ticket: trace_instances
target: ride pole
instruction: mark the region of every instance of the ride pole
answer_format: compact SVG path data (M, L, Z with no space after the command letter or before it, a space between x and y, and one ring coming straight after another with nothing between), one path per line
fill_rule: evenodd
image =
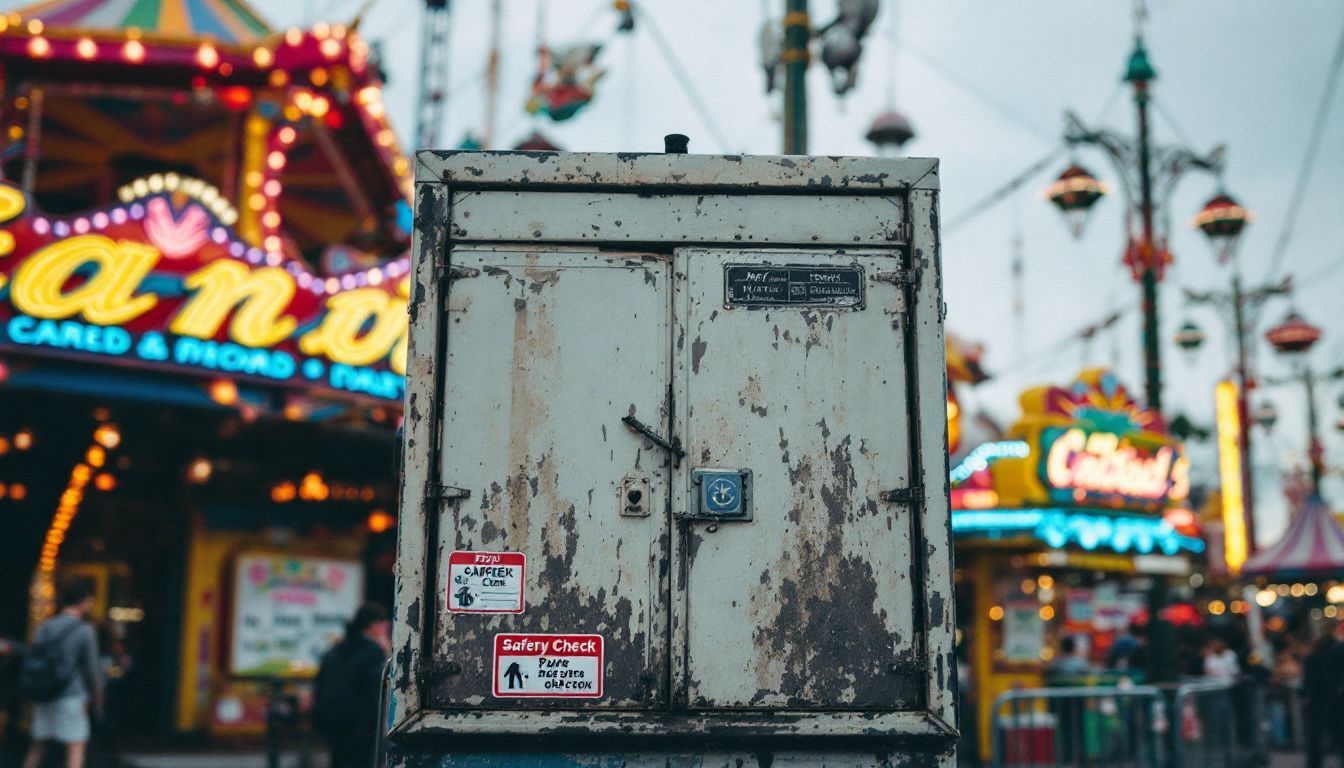
M1324 464L1323 447L1319 435L1319 426L1318 415L1315 400L1315 379L1310 364L1304 361L1303 368L1303 379L1306 391L1308 424L1308 453L1311 466L1311 488L1313 497L1319 499L1321 495L1321 483L1324 472Z
M1138 127L1138 167L1142 232L1139 253L1143 267L1141 279L1142 289L1143 339L1146 405L1154 412L1161 414L1161 358L1157 296L1159 257L1155 242L1153 192L1148 111L1150 81L1156 78L1156 73L1150 63L1141 37L1137 37L1124 79L1133 85ZM1148 597L1149 680L1155 683L1175 678L1175 628L1162 616L1169 603L1168 586L1163 576L1153 575Z
M1246 298L1243 292L1239 264L1234 254L1232 282L1232 296L1237 349L1236 349L1239 386L1237 407L1241 426L1239 438L1242 457L1242 490L1244 511L1244 524L1248 557L1255 552L1252 453L1249 415L1249 402L1252 379L1250 375L1244 302Z
M783 113L783 154L807 154L807 109L806 74L810 59L808 46L811 34L807 0L786 0L786 10L783 21L784 29L784 44L781 56L785 69L784 104Z
M1148 111L1149 96L1148 83L1157 76L1148 61L1142 40L1138 39L1126 77L1133 85L1138 124L1140 199L1139 203L1142 225L1142 239L1140 251L1143 266L1142 279L1143 342L1145 377L1145 396L1147 407L1161 413L1161 369L1157 291L1159 260L1155 241L1152 179Z

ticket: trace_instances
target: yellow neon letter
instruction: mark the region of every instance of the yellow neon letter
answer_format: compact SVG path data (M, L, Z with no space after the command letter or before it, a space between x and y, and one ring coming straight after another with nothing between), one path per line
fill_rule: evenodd
M410 277L406 276L398 283L397 293L400 298L399 302L393 302L400 306L402 314L407 316L399 337L390 354L389 363L390 370L399 375L405 376L408 362L409 323L408 308L408 302L410 294Z
M1051 485L1057 488L1067 488L1074 485L1070 460L1074 454L1084 449L1086 442L1086 436L1082 429L1073 428L1067 431L1057 439L1051 447L1047 456L1047 478Z
M1224 555L1229 574L1238 575L1247 557L1248 543L1246 533L1242 472L1240 434L1242 427L1239 420L1238 387L1233 381L1222 381L1215 386L1215 399L1224 528Z
M234 315L229 327L229 337L240 344L251 347L269 347L292 334L297 324L294 318L282 315L295 293L294 279L281 268L268 267L252 270L239 261L221 259L187 276L184 281L185 288L195 292L173 319L170 328L173 333L204 339L211 339L232 310Z
M4 183L0 183L0 223L7 223L21 214L26 206L26 200L21 190L11 185ZM8 256L14 250L15 242L13 235L8 230L0 230L0 257ZM5 284L5 277L0 274L0 288Z
M300 350L307 355L325 355L333 361L354 366L367 365L386 357L394 346L400 346L407 332L408 319L406 302L389 296L383 289L366 288L342 292L330 297L327 302L327 315L318 327L301 338ZM360 333L371 322L367 332Z
M1188 497L1190 488L1189 472L1190 464L1188 457L1182 456L1173 463L1171 471L1171 489L1168 497L1173 501L1182 501Z
M161 256L152 246L124 241L116 242L102 235L82 235L53 243L30 256L14 273L11 289L12 301L21 312L43 319L61 319L80 314L89 322L100 325L118 325L137 317L156 305L157 297L151 294L135 296L135 291ZM81 284L67 291L64 286L84 264L94 264L98 269Z

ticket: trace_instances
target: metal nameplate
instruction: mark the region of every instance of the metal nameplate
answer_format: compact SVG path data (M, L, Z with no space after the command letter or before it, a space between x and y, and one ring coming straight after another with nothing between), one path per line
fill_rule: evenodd
M731 308L795 307L846 308L862 309L865 304L865 288L864 269L859 266L762 265L725 264L724 269L725 307Z

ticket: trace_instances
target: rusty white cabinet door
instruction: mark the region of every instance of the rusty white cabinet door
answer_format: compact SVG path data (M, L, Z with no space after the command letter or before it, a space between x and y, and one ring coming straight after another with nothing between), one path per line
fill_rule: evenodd
M524 251L457 248L449 258L455 272L446 297L446 339L441 448L441 483L470 491L469 499L445 503L439 523L437 657L456 672L441 676L431 695L438 705L453 708L640 708L665 704L669 529L668 506L669 456L620 421L629 414L661 432L667 427L670 354L670 257L556 249ZM605 640L601 698L502 698L494 696L492 657L496 633L598 634ZM447 560L454 550L525 553L525 606L521 613L459 613L446 610ZM641 491L635 509L622 497L628 487Z
M882 492L908 486L910 441L905 347L906 313L905 287L897 283L900 255L859 255L829 252L688 249L677 252L675 399L688 457L674 473L674 515L678 518L677 555L684 573L673 607L674 637L685 643L684 667L677 671L677 697L693 708L901 709L918 707L916 600L920 591L912 585L912 526L908 507L881 501ZM686 520L698 507L691 472L703 468L751 469L751 521Z

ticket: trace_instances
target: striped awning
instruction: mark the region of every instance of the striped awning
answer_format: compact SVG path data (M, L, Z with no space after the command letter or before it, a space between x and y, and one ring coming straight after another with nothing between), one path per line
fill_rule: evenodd
M1276 543L1258 552L1246 561L1242 569L1243 575L1277 577L1344 577L1344 530L1319 498L1313 498L1295 515L1283 537Z
M242 0L45 0L21 9L17 13L24 19L38 19L48 28L85 31L119 31L137 29L150 38L193 40L210 38L222 43L244 45L258 42L272 34L267 24Z

